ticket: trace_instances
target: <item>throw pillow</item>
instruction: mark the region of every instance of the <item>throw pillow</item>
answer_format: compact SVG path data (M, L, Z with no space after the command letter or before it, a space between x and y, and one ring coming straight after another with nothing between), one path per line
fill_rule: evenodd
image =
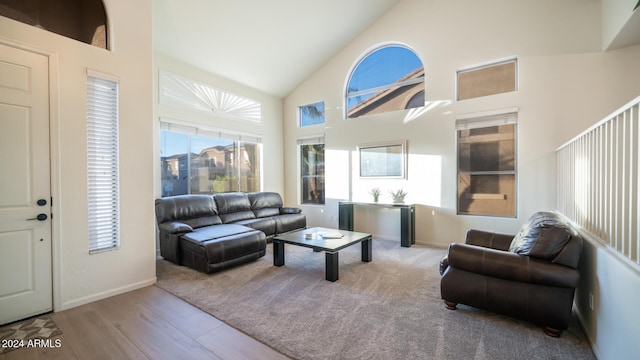
M521 255L551 260L557 256L574 234L572 228L555 213L547 212L536 212L528 221L514 238L511 243L509 251Z

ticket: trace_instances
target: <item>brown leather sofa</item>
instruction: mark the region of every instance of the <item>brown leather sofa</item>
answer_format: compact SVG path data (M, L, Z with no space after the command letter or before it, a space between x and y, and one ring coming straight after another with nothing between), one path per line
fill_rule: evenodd
M453 310L459 303L518 318L542 325L546 334L558 338L568 327L571 316L575 289L579 279L577 267L581 253L582 239L573 228L556 213L546 212L539 212L534 214L515 236L475 230L468 230L465 244L450 244L448 255L443 258L440 265L441 281L441 295L447 308Z
M283 207L282 197L277 193L269 192L242 193L238 192L209 195L184 195L160 198L155 200L155 210L159 231L160 252L163 258L178 265L184 265L202 272L210 273L255 260L265 255L266 245L275 235L295 230L306 228L306 218L299 208Z

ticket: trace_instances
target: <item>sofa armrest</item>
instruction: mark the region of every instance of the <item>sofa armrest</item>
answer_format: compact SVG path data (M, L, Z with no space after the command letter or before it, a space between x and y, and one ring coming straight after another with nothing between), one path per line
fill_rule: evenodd
M179 234L191 232L193 231L193 228L185 223L179 222L173 221L175 222L166 222L159 225L159 229L170 234Z
M293 207L282 207L280 210L280 214L297 214L302 212L302 209Z
M193 231L193 228L187 224L175 221L170 221L159 224L159 237L160 253L163 258L176 264L181 265L180 252L180 239L182 235Z
M482 247L500 250L508 250L512 241L514 237L513 235L510 235L471 229L467 231L466 237L465 244L480 246Z
M539 259L519 255L514 253L465 244L450 244L447 258L449 267L501 279L548 286L574 288L578 286L579 273L574 269Z

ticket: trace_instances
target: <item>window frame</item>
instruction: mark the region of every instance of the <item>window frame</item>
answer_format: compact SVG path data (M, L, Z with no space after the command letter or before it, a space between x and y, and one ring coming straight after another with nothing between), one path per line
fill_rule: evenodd
M509 57L501 58L483 63L465 67L456 70L455 95L456 101L461 101L470 100L483 97L508 93L518 91L519 86L518 67L518 56L511 56ZM513 62L513 89L485 89L483 93L479 93L472 96L466 96L461 99L461 77L466 74L477 73L488 70L511 64ZM498 85L498 83L494 83L493 85Z
M307 127L312 126L321 125L325 124L326 120L325 104L324 100L315 102L299 106L298 109L298 127ZM322 108L321 113L321 122L317 122L306 124L304 124L303 119L304 115L303 114L303 108L317 108L317 105L321 105Z
M409 141L405 140L399 140L395 141L362 144L357 146L359 170L359 178L364 179L407 179L408 157L407 146ZM399 153L388 152L385 150L393 148L399 148ZM370 161L378 160L379 164L373 164L368 167ZM390 169L397 169L399 174L393 173ZM389 169L389 164L394 165Z
M416 51L408 45L397 42L387 42L375 46L362 53L352 66L349 71L345 81L343 97L343 118L347 120L358 118L369 114L368 112L354 116L349 115L350 110L349 99L361 95L369 94L373 97L386 91L391 91L407 87L410 93L408 97L401 102L403 106L380 112L372 112L370 115L400 110L406 110L410 99L417 93L421 92L425 93L426 87L424 68L424 63ZM365 60L379 51L391 47L396 47L405 49L411 52L416 58L422 66L417 68L413 72L420 70L423 74L415 78L411 78L365 89L360 89L350 93L350 87L354 74ZM410 87L419 84L423 84L418 91L413 91ZM367 102L363 101L354 107ZM412 73L408 72L405 76Z

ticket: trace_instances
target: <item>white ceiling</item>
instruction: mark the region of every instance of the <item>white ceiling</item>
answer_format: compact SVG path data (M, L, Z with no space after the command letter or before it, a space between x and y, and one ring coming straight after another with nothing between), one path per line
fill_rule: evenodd
M400 0L189 0L185 1L169 0L153 0L153 43L155 51L190 65L279 97L284 97L347 44Z

